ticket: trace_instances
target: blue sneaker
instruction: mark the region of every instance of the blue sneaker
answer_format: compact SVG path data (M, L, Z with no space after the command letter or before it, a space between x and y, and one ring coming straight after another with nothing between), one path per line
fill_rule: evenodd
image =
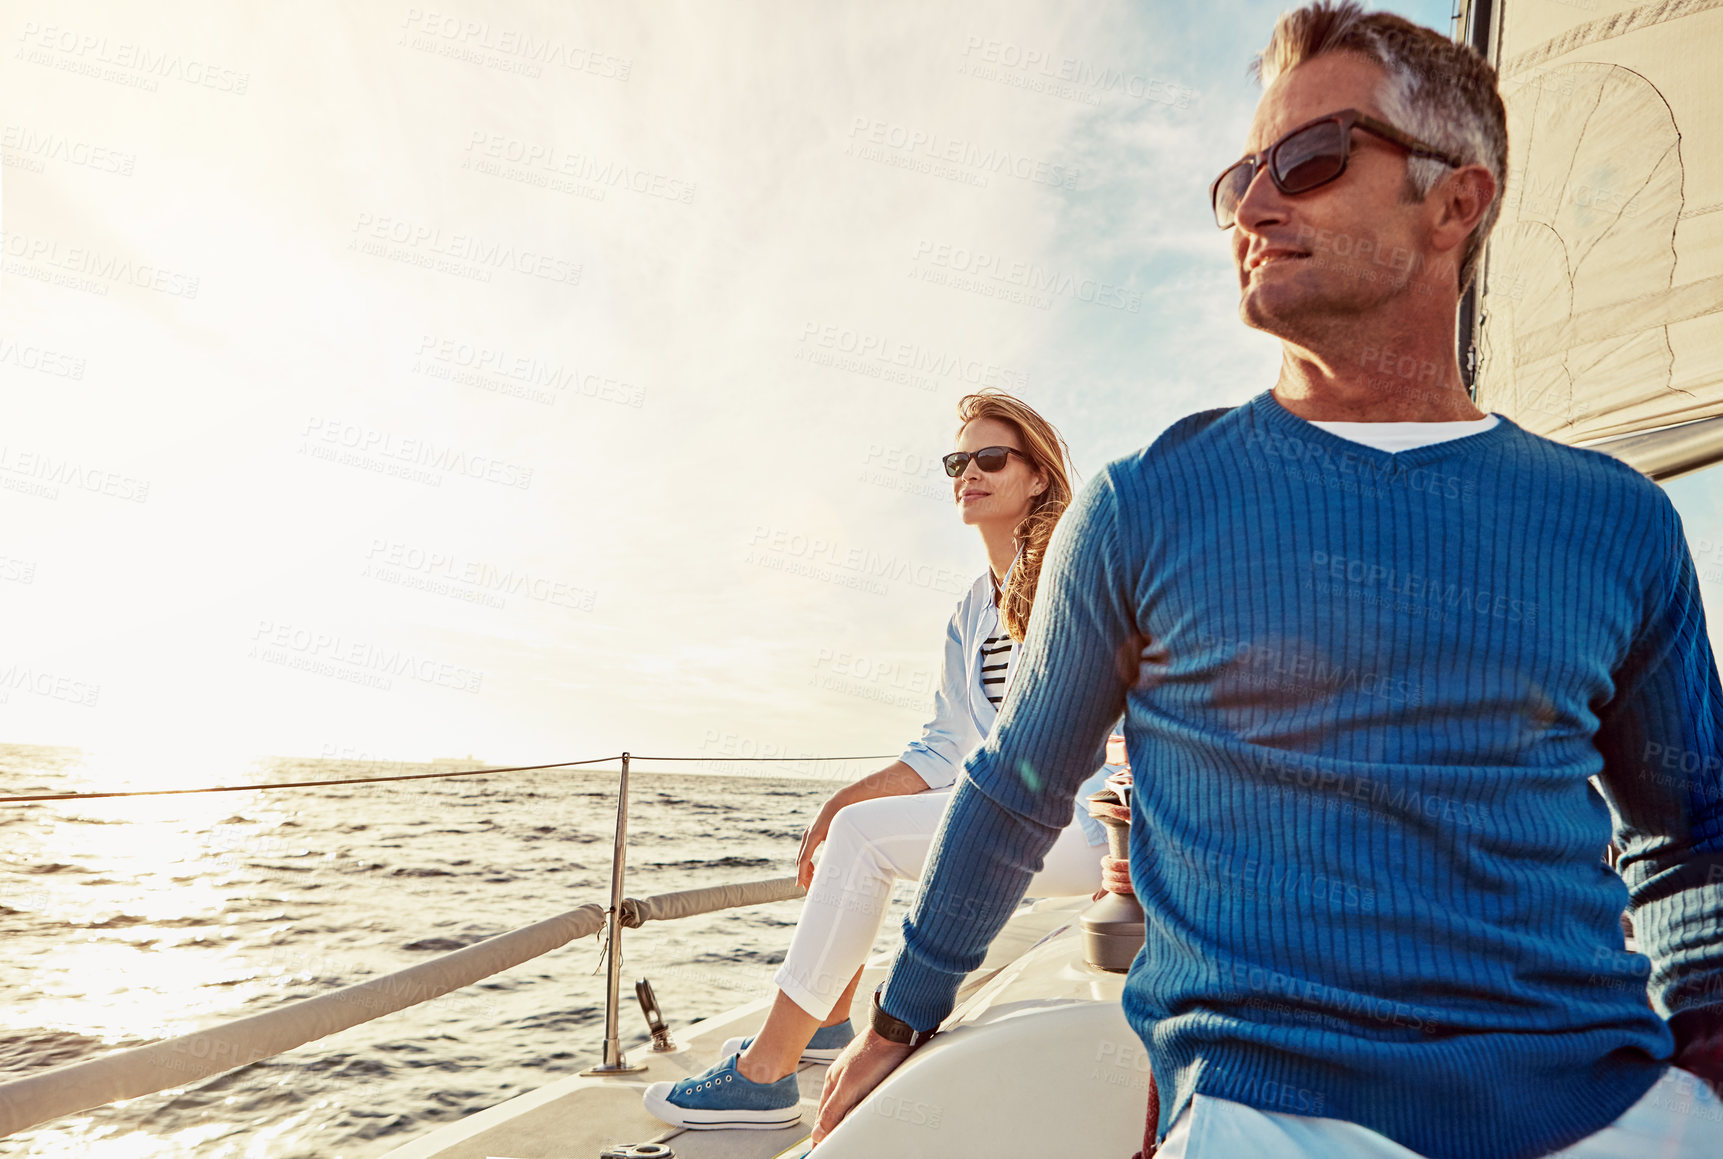
M658 1082L647 1086L642 1099L645 1110L671 1125L694 1129L776 1129L792 1126L801 1119L799 1087L794 1073L770 1084L751 1082L737 1071L738 1056L731 1054L701 1074L672 1083Z
M832 1063L855 1037L855 1031L848 1020L840 1023L819 1028L804 1048L800 1057L803 1062ZM732 1038L725 1041L720 1051L721 1055L739 1054L746 1050L753 1040L753 1036Z

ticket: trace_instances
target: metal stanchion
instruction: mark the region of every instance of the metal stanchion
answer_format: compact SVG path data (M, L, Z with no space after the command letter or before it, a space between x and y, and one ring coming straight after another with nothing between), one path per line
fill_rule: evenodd
M606 1015L602 1065L580 1072L585 1076L635 1073L646 1069L644 1065L628 1065L620 1045L619 1030L619 996L621 965L620 945L627 819L630 753L621 754L621 765L613 857L610 906L608 913Z

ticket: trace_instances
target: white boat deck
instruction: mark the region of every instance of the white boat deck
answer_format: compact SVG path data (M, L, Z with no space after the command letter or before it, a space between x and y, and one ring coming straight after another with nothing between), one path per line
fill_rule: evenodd
M687 1131L667 1126L642 1109L641 1094L646 1085L698 1073L714 1062L725 1038L756 1032L771 999L765 995L758 1001L672 1032L679 1050L654 1054L641 1042L626 1051L628 1062L647 1066L637 1074L604 1078L571 1076L435 1130L388 1153L385 1159L596 1159L606 1147L649 1142L667 1143L679 1159L772 1159L805 1138L812 1129L826 1066L806 1063L799 1072L803 1117L799 1125L778 1130ZM961 1002L973 996L991 979L1050 934L1075 921L1088 899L1046 900L1014 916L994 944L983 967L969 977L958 995ZM889 956L868 963L851 1016L859 1028L865 1021L870 995L889 967ZM1116 994L1122 975L1101 976Z

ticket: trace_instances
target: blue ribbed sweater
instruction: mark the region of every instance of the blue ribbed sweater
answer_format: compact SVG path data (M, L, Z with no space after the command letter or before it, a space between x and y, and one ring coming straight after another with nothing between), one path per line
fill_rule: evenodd
M1192 415L1089 481L1055 532L1014 688L987 743L968 759L885 990L884 1009L922 1029L937 1024L1021 897L1121 710L1136 779L1130 864L1148 935L1125 986L1124 1013L1149 1048L1166 1130L1196 1091L1270 1110L1354 1120L1428 1156L1501 1159L1542 1154L1605 1127L1655 1084L1672 1053L1667 1016L1723 1002L1723 698L1679 516L1659 487L1610 457L1553 443L1504 419L1488 431L1393 454L1348 441L1298 418L1265 393L1244 406ZM1631 902L1642 955L1625 952L1617 917ZM1601 858L1614 829L1619 876Z

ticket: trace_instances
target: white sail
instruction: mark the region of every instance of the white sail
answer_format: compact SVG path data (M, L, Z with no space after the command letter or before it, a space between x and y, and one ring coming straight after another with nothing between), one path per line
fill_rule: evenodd
M1488 248L1479 310L1477 400L1545 436L1576 444L1631 436L1638 451L1658 442L1643 433L1723 415L1723 86L1716 77L1723 62L1723 0L1687 0L1641 5L1595 0L1558 0L1552 3L1474 6L1473 21L1491 21L1489 52L1499 72L1509 125L1509 173L1502 212ZM1723 422L1682 431L1688 454L1663 477L1723 458Z

